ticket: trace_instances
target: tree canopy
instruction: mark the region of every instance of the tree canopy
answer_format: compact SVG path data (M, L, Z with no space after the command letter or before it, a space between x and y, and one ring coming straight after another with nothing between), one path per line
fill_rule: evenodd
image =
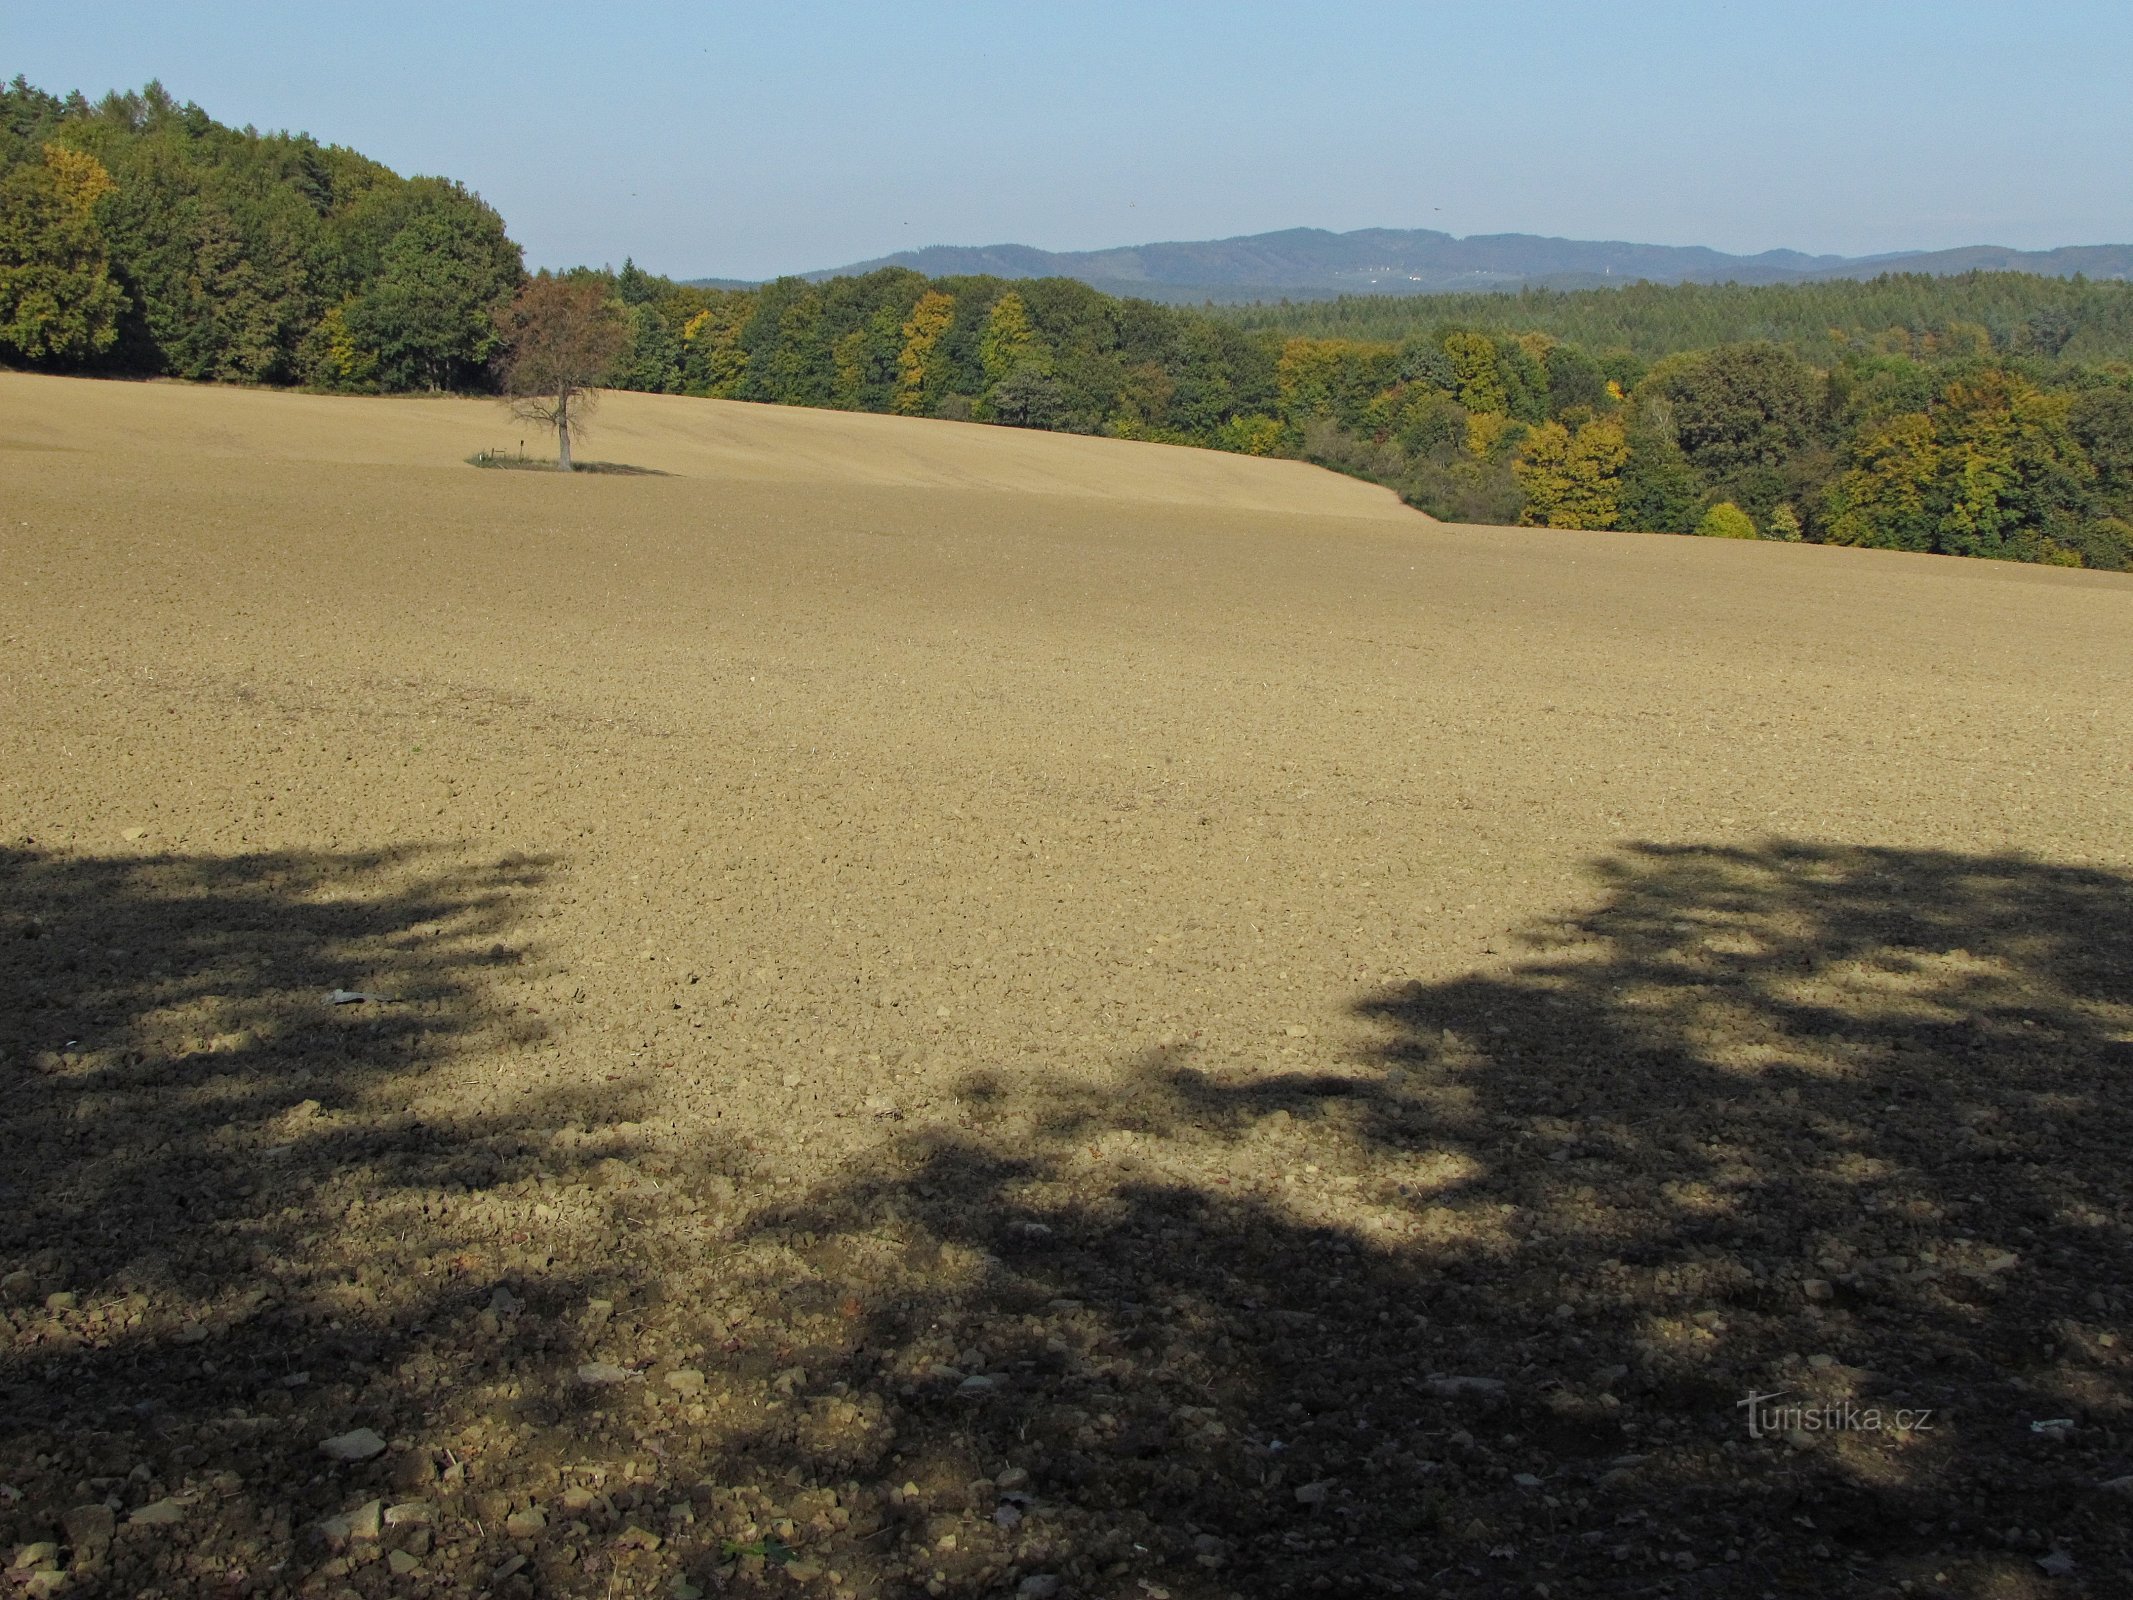
M0 178L0 344L33 361L82 362L101 355L117 340L118 318L128 302L112 275L106 240L96 218L96 206L116 185L95 157L55 145L43 145L34 159L22 159Z
M297 135L230 129L156 85L97 101L48 95L17 77L0 94L0 353L38 364L244 382L305 382L341 388L459 388L480 382L496 344L492 314L523 276L519 253L496 212L458 184L439 178L404 179L354 152Z
M496 317L496 337L502 348L498 368L505 394L520 417L556 428L559 469L572 471L572 442L584 432L598 388L609 381L630 342L633 324L602 282L588 277L555 277L544 273L526 282Z

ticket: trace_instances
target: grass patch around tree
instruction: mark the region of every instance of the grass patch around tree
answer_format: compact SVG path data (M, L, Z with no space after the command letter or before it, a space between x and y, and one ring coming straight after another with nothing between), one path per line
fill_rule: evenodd
M559 470L556 458L535 456L498 450L482 450L466 458L467 463L476 467L496 469L555 472ZM671 476L662 470L622 463L597 461L576 461L571 468L572 472L638 476Z

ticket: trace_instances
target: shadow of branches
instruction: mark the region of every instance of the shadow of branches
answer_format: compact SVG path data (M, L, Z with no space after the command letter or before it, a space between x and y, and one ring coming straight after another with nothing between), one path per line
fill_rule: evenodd
M0 1532L53 1542L34 1578L162 1593L822 1594L1197 1597L1305 1594L2112 1595L2129 1566L2127 1093L2133 1009L2133 883L2031 860L1773 843L1756 849L1633 847L1598 865L1597 898L1492 970L1360 996L1347 1041L1271 1040L1261 1060L1207 1059L1187 1038L1090 1087L992 1070L945 1115L871 1095L872 1151L790 1202L751 1182L746 1149L648 1139L636 1083L588 1094L424 1094L433 1073L525 1067L549 1020L505 998L538 862L451 873L406 858L72 861L15 851L4 862L7 1127L0 1238L14 1338L0 1364ZM317 1440L368 1426L384 1448L352 1465L322 1459ZM329 1007L336 987L384 998Z
M1370 995L1356 1006L1369 1046L1320 1070L1202 1068L1188 1046L1147 1060L1124 1089L1068 1097L994 1077L971 1084L962 1126L915 1131L808 1207L760 1220L828 1308L798 1388L829 1419L862 1407L841 1455L803 1428L727 1439L728 1473L873 1476L892 1490L874 1504L884 1592L1156 1594L1767 1594L2109 1592L2128 1569L2127 1477L2128 1067L2133 1061L2133 885L2115 875L2007 858L1777 844L1758 849L1636 847L1601 865L1601 903L1532 937L1508 969Z
M459 1425L498 1428L514 1445L583 1411L567 1383L586 1299L629 1271L597 1248L634 1201L601 1170L640 1153L630 1133L638 1086L611 1081L595 1096L508 1082L546 1043L548 1020L498 987L527 957L519 929L549 870L536 858L452 867L421 851L89 858L19 846L0 850L0 1068L6 1109L0 1194L0 1532L32 1592L279 1593L333 1565L315 1524L377 1495L414 1503L452 1483L478 1490L482 1463ZM425 1511L396 1554L450 1533ZM366 1430L342 1462L324 1456L320 1441ZM478 1057L496 1086L485 1094L464 1069Z
M344 1148L328 1162L287 1158L331 1135L337 1113L367 1109L373 1096L453 1045L476 1022L474 980L483 968L517 959L501 937L542 874L539 862L509 863L487 872L423 877L384 895L375 886L413 864L408 855L74 858L0 850L7 918L0 1051L11 1073L17 1160L1 1179L12 1248L33 1236L64 1235L67 1270L100 1278L127 1261L168 1254L173 1238L260 1213L278 1161L310 1182L331 1181L368 1152Z

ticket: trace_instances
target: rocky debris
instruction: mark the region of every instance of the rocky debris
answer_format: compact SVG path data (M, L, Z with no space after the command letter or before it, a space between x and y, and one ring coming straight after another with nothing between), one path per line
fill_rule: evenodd
M339 1550L352 1541L377 1541L381 1534L381 1501L373 1499L349 1511L323 1519L317 1525L318 1532L329 1548Z
M703 1393L707 1384L702 1371L691 1368L682 1368L667 1372L664 1381L666 1386L682 1396L695 1396Z
M528 1507L508 1514L504 1520L504 1530L511 1538L524 1539L535 1537L547 1527L546 1515L537 1507Z
M10 1569L18 1574L59 1567L61 1559L61 1548L57 1542L47 1540L35 1542L21 1547L15 1552Z
M596 1361L581 1364L576 1370L577 1381L589 1386L605 1386L623 1383L640 1376L635 1370L610 1362Z

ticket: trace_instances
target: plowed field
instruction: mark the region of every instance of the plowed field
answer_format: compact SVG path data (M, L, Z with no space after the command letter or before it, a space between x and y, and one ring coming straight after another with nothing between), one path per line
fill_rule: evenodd
M2133 1567L2133 579L1819 547L1434 525L1376 489L1297 464L965 425L614 395L584 453L646 476L474 470L462 458L520 433L480 400L354 400L0 375L0 1555L24 1592L130 1595L1627 1595L2120 1595Z

